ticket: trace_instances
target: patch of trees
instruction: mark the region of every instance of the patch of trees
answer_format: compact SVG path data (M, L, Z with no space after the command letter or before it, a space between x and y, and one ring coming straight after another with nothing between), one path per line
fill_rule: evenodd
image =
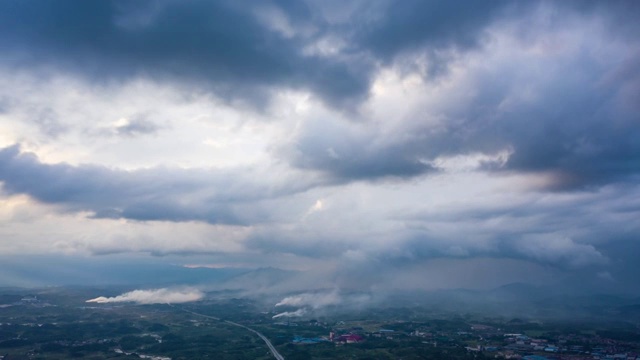
M121 338L119 342L120 347L124 350L128 351L137 349L144 346L157 343L156 339L150 336L138 336L128 335Z

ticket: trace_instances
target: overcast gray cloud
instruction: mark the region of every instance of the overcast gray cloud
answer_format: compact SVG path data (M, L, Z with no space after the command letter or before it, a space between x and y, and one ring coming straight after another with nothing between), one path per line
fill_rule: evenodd
M187 81L208 86L222 97L242 98L260 102L272 87L291 87L311 90L330 103L343 104L366 97L378 62L389 62L405 52L426 52L433 61L429 66L429 74L447 70L450 59L446 54L448 50L463 51L479 46L485 33L486 28L502 16L520 16L538 4L516 4L497 1L486 3L420 1L363 3L355 6L284 1L272 1L241 5L230 1L209 2L205 1L146 1L134 3L114 0L95 4L79 4L74 1L47 1L36 4L14 1L3 3L0 42L6 61L13 65L51 67L85 76L97 82L143 74L175 81ZM313 12L316 7L332 8L341 6L351 8L347 19L333 28L326 12Z
M638 122L639 44L634 40L623 41L624 47L609 43L611 34L590 18L578 24L569 23L541 29L522 42L503 38L467 53L452 55L451 65L465 67L441 81L426 82L414 92L423 92L423 99L408 111L398 104L396 112L374 122L382 126L354 125L331 119L316 119L305 124L286 153L296 167L319 169L340 177L361 178L374 178L382 176L413 176L433 170L429 163L440 156L452 156L468 153L494 154L504 150L512 153L502 167L492 163L485 164L487 170L536 172L552 175L549 188L572 189L632 179L638 172L638 157L640 153L640 126ZM536 20L522 24L518 20L491 31L505 30L521 33ZM586 50L590 44L598 44L598 48L610 48L611 52ZM407 99L416 95L399 88L406 96L397 99L412 105ZM547 15L542 9L533 15L546 20ZM380 124L394 121L399 122L392 128Z
M305 189L310 184L262 184L252 180L251 169L221 172L213 169L186 170L163 168L155 168L133 171L114 170L101 166L86 165L76 166L61 164L50 165L41 163L35 155L30 153L20 153L20 147L16 145L0 150L0 178L3 182L3 190L9 194L27 194L41 202L60 205L70 211L89 211L97 218L123 218L145 221L156 220L163 221L202 221L214 224L220 223L237 225L269 221L268 213L256 214L257 209L248 209L243 204L256 202L262 199L292 194Z
M480 287L521 280L577 279L631 288L638 244L640 206L640 47L637 2L568 2L314 1L218 2L198 1L64 1L7 1L0 3L0 79L7 85L0 89L0 221L1 251L18 255L64 253L79 256L149 254L211 260L213 267L255 263L318 272L324 286L365 290L396 287L400 278L427 288L468 286L475 277ZM385 276L371 277L373 271L385 271Z
M55 67L59 70L78 74L99 82L136 76L142 74L172 81L186 81L212 88L221 97L246 99L260 102L271 87L298 87L312 90L329 102L336 103L364 96L368 88L367 64L348 64L338 59L306 55L302 51L303 46L323 32L323 21L316 21L303 4L292 2L262 2L253 6L244 6L232 1L209 2L205 1L146 1L133 3L124 1L108 1L97 4L72 1L32 3L10 1L2 5L2 21L0 45L7 56L5 61L15 66L28 66Z

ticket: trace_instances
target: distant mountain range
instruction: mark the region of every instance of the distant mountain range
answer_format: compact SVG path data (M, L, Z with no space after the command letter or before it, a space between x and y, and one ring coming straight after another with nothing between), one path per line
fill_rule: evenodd
M248 290L258 292L262 292L281 287L293 279L300 274L300 272L269 267L251 270L238 274L225 280L214 286L215 288L233 290Z
M268 306L272 306L284 297L304 293L338 291L341 299L366 299L366 301L357 301L358 306L390 306L398 308L422 307L435 312L466 313L478 313L519 318L548 318L563 319L580 318L640 321L640 297L603 291L595 287L577 288L560 284L543 286L521 283L514 283L487 290L455 289L431 290L394 290L338 289L319 274L279 269L270 267L257 269L231 268L190 267L162 262L138 262L133 260L126 262L111 262L107 256L98 260L76 260L70 263L63 258L35 258L31 261L49 264L45 266L33 266L29 261L0 261L0 287L14 286L25 287L65 286L117 287L124 290L178 286L194 286L211 293L227 292L230 296L253 297L261 300ZM339 304L333 305L336 310L340 308Z

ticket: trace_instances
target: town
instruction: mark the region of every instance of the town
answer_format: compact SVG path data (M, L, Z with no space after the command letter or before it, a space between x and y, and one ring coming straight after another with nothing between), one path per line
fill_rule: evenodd
M210 297L202 301L172 306L167 305L101 304L86 306L86 290L47 289L36 294L5 291L0 298L0 359L65 359L72 358L95 359L130 357L158 360L200 359L272 359L272 354L254 331L265 335L284 359L518 359L533 360L556 359L640 359L640 333L637 323L620 321L600 322L578 321L543 321L532 319L491 317L467 313L433 313L426 309L395 308L350 310L343 312L330 312L272 319L277 312L252 299Z

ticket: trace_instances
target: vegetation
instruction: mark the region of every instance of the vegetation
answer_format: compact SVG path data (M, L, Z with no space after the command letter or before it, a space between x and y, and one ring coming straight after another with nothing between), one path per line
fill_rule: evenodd
M0 356L7 354L9 359L84 359L137 358L141 355L175 360L184 359L273 359L262 339L251 332L223 321L231 320L256 330L267 336L286 359L474 359L493 358L514 347L516 340L503 334L519 334L526 338L535 338L544 344L561 344L560 348L567 352L582 353L596 351L639 352L640 336L637 324L622 322L570 322L544 322L523 318L489 318L465 314L453 314L438 316L419 308L392 308L347 312L310 318L294 318L280 322L272 319L273 314L257 303L246 299L219 299L181 305L94 304L88 307L84 300L95 295L89 291L49 290L37 294L38 301L22 301L20 294L3 294L1 298L7 301L0 309ZM330 331L336 334L358 333L365 341L347 344L328 341ZM531 350L511 349L522 354L535 352ZM295 342L296 339L314 339L306 343ZM195 313L217 317L222 319L199 316Z

